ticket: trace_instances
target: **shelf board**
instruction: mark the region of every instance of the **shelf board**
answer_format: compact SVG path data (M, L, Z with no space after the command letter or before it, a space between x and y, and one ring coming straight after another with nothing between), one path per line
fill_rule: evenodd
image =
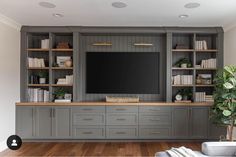
M28 84L29 87L48 87L50 85L48 84Z
M193 52L195 50L193 49L172 49L172 52Z
M213 84L209 85L203 85L197 84L196 87L214 87L214 85Z
M27 51L30 52L49 52L49 49L45 49L35 48L28 48Z
M195 85L191 84L189 85L172 85L172 87L193 87Z
M194 68L184 68L176 67L172 67L172 70L194 70Z
M28 70L49 70L49 67L28 67Z
M197 52L218 52L218 50L216 49L209 49L205 50L194 50Z
M73 52L73 49L59 49L55 48L51 50L53 51L57 51L60 52L58 51L63 52Z
M213 70L214 71L218 69L216 68L194 68L197 70Z
M55 70L72 70L74 68L72 67L53 67L50 69Z
M74 85L72 84L53 84L50 86L55 87L72 87Z

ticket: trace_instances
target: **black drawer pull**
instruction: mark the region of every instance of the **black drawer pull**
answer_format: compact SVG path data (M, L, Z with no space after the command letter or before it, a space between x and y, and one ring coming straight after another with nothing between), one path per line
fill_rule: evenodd
M117 132L115 133L121 135L122 134L126 134L126 132Z
M83 134L93 134L93 132L83 132Z
M94 120L91 118L86 118L82 120L89 121Z
M121 108L119 108L115 110L119 111L125 111L127 109Z
M115 120L122 121L126 120L127 119L120 118Z

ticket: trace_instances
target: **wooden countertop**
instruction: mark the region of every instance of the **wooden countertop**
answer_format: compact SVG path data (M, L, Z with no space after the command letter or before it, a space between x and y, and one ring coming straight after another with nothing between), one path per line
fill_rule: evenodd
M179 103L165 102L148 102L130 103L119 103L101 102L78 102L64 103L46 102L18 102L17 101L16 106L87 106L85 105L93 106L116 106L114 105L121 106L123 105L128 106L212 106L213 103L209 102L199 102L185 103L177 102Z

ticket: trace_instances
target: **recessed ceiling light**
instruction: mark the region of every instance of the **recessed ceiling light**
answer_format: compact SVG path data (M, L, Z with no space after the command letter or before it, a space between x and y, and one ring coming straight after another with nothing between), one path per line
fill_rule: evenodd
M183 6L186 8L191 9L199 7L201 5L198 3L188 3Z
M188 18L189 16L185 14L181 14L183 15L179 15L179 18Z
M55 4L47 2L39 2L39 4L41 7L48 8L55 8L57 6Z
M118 8L124 8L128 5L126 3L120 2L113 2L112 5L113 7Z
M63 15L58 13L54 13L53 16L59 18L59 17L63 17Z

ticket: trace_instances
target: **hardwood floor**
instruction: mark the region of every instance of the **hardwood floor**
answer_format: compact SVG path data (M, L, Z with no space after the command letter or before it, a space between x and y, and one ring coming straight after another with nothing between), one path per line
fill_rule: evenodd
M15 151L10 150L6 150L0 154L0 156L151 156L153 157L156 152L161 151L168 149L172 147L177 147L184 146L196 150L200 150L201 144L200 142L143 142L44 142L36 143L32 142L22 143L22 146L19 150Z

